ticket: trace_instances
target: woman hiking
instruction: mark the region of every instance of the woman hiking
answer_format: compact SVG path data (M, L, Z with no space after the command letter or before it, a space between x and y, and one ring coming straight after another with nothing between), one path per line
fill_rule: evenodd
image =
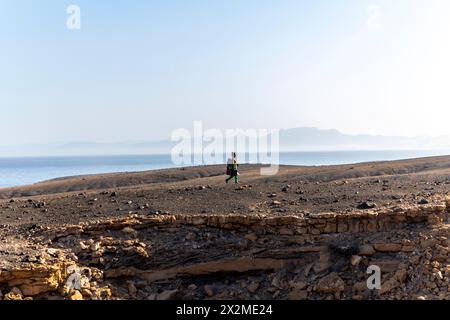
M237 162L237 157L235 152L232 153L232 158L229 158L227 162L227 175L229 176L226 180L227 185L229 181L234 178L235 182L235 184L238 184L239 183L238 178L239 174L238 172L238 168L239 164Z

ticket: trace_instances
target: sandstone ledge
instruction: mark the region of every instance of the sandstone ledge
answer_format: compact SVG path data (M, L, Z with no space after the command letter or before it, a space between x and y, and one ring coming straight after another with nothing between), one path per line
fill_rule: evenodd
M252 231L258 234L291 235L315 235L341 233L381 232L401 229L409 225L422 224L431 226L441 224L449 220L450 203L448 198L443 199L437 198L429 205L406 205L383 209L360 211L353 211L349 213L323 213L311 215L301 214L297 215L281 216L252 214L244 215L240 214L218 215L209 214L187 215L180 214L174 215L164 215L152 216L132 214L124 218L112 219L89 224L77 225L62 227L57 234L53 228L54 237L62 237L71 234L79 234L83 232L95 233L106 229L113 230L119 230L129 226L139 230L154 226L163 227L179 227L185 225L190 225L198 227L209 227L229 230Z

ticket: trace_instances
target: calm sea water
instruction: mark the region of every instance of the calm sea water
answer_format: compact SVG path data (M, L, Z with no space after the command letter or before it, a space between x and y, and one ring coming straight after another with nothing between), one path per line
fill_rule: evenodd
M172 162L170 155L128 155L126 156L94 156L72 157L54 157L0 158L0 188L32 184L37 182L55 178L80 175L119 172L132 172L176 167ZM280 163L288 165L323 165L346 164L373 161L393 160L450 154L450 150L419 151L415 150L403 151L338 151L316 152L288 152L280 154Z

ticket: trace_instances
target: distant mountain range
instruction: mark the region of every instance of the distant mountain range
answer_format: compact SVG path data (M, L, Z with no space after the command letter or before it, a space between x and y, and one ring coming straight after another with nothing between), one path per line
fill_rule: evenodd
M343 150L411 150L434 149L450 149L450 136L432 137L423 136L413 137L387 136L361 135L352 135L344 134L336 130L323 130L315 128L299 128L280 130L279 134L280 142L280 151L320 151ZM48 144L32 144L17 146L0 146L0 157L42 156L75 155L85 156L90 155L147 154L168 154L177 143L169 140L159 141L131 141L115 143L100 143L88 141L84 142L75 142Z
M281 149L297 150L299 148L309 150L364 150L399 149L403 150L408 149L443 149L450 148L450 136L444 136L436 138L423 136L411 137L371 135L353 135L343 134L336 130L323 130L315 128L295 128L295 129L280 130L280 141Z

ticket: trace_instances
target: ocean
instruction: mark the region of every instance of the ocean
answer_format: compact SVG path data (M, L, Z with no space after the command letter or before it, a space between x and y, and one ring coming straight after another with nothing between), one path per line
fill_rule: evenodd
M51 179L72 176L104 173L123 172L134 172L177 167L173 163L170 155L122 155L120 156L81 156L45 157L0 158L0 188L12 187L32 184ZM311 152L281 152L280 157L280 164L291 165L330 165L358 163L362 162L396 160L421 157L445 155L450 154L450 150L390 150L388 151L333 151Z

